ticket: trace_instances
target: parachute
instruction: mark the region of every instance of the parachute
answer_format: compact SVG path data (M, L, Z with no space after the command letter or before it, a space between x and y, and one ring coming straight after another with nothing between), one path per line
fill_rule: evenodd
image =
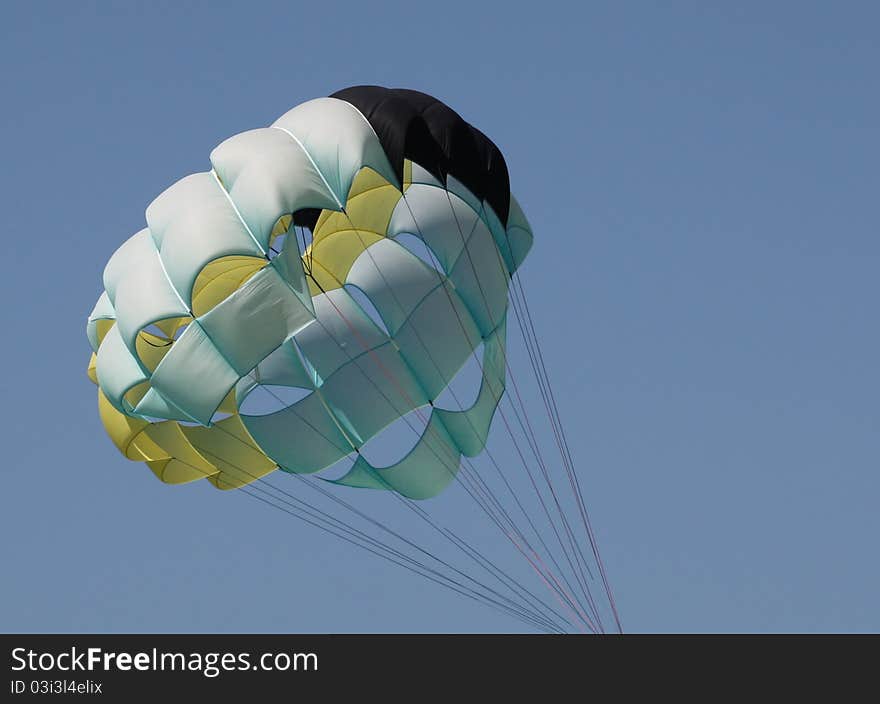
M515 275L533 244L533 231L511 191L505 157L486 136L437 99L413 90L358 86L298 105L268 127L236 134L212 150L209 171L186 176L159 195L146 209L146 227L127 239L111 257L103 274L104 289L87 321L87 335L93 351L87 373L98 388L98 411L107 434L125 458L144 463L163 483L182 484L204 479L219 489L239 489L277 507L293 508L388 557L387 545L290 493L254 494L274 471L321 480L312 486L337 503L360 513L336 492L368 489L392 493L418 510L460 480L463 466L483 452L508 383L507 328ZM481 478L466 478L541 578L573 616L554 618L517 588L523 604L480 582L479 596L545 630L564 630L559 623L577 621L601 631L598 609L576 598L540 557L524 534L503 518ZM417 439L405 455L382 467L369 459L363 448L400 421L417 427ZM390 555L423 574L473 592L477 582L451 566L453 577L398 551ZM452 380L473 358L479 371L467 405L444 402ZM572 573L588 568L561 507L558 526L568 533ZM544 388L538 347L528 347ZM523 328L527 344L537 343L527 323ZM526 315L524 298L516 312Z

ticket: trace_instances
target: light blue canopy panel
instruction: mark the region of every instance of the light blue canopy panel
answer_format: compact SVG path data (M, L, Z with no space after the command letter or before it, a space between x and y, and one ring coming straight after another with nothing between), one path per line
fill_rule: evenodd
M280 216L304 208L337 209L340 205L309 156L299 144L283 131L267 128L242 133L226 140L211 153L211 161L215 171L244 222L263 251L268 251L270 236L274 226Z
M355 175L365 165L380 174L390 183L400 185L377 136L363 115L349 103L335 98L319 98L304 103L290 110L275 121L272 127L287 134L301 145L323 177L339 205L345 203Z
M124 341L133 354L137 355L135 344L138 333L144 328L160 320L190 315L189 310L171 284L162 264L158 249L148 229L143 229L131 237L113 255L104 270L104 283L108 299L112 304L118 319L119 331Z
M180 180L158 196L146 210L146 218L150 232L160 253L162 262L171 283L185 304L191 308L192 289L197 276L208 263L225 256L238 255L264 257L265 251L246 228L229 196L213 173L206 172L191 175Z
M461 410L433 409L425 430L409 453L396 464L381 468L373 466L361 454L347 474L332 482L342 485L378 489L392 489L409 498L424 499L437 495L456 478L461 455L476 456L484 449L492 419L504 390L505 368L505 326L503 322L486 341L481 365L483 374L480 391L476 401L470 408Z

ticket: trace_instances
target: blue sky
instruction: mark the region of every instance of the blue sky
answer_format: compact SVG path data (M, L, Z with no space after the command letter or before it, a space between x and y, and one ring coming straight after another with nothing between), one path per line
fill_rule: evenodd
M6 2L0 10L0 66L4 264L3 489L0 493L0 629L8 631L507 631L520 625L336 542L236 493L219 493L206 486L168 487L117 454L97 419L94 388L84 375L89 351L84 329L107 257L142 225L144 207L173 180L208 167L209 150L229 135L268 123L297 103L361 82L410 87L436 95L493 138L507 156L512 186L535 228L535 245L522 271L624 624L629 631L880 631L880 567L877 560L880 437L878 171L880 160L878 5L869 3L573 3L78 3ZM462 517L462 529L481 530L477 522Z

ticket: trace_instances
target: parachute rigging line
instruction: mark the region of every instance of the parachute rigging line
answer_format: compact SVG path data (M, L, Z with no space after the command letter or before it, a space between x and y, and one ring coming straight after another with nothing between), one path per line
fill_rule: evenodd
M536 485L528 465L516 439L512 429L504 413L500 400L501 394L497 394L491 383L488 387L497 404L498 411L502 419L509 436L524 467L532 485L538 497L550 524L559 542L567 561L576 577L576 579L578 574L575 569L558 533L556 526L547 509L542 496ZM410 208L413 221L416 225L419 239L424 245L435 264L433 268L436 273L440 286L444 291L450 304L451 308L454 312L459 326L472 349L471 354L481 371L483 373L483 367L468 335L466 328L451 299L451 294L444 284L444 280L440 273L441 268L439 263L434 258L435 256L432 249L427 243L415 217ZM347 217L349 224L360 240L364 247L364 251L369 257L374 267L379 274L385 286L391 294L398 306L402 307L393 288L389 283L381 269L372 254L370 247L366 245L359 230L349 217ZM527 521L531 526L550 557L550 558L562 576L564 581L571 591L577 591L572 589L567 577L564 572L559 566L554 554L547 548L542 536L534 526L532 519L524 510L519 500L511 490ZM586 596L589 605L589 609L600 630L602 629L600 618L585 578L581 575L581 579L577 580ZM542 469L545 478L553 493L556 505L568 530L570 543L574 543L570 529L554 492L545 468L539 455L539 450L532 450L535 452ZM464 246L463 251L467 254L471 268L477 281L481 291L485 308L488 313L488 305L480 283L476 273L476 269L470 256L467 241L459 225L458 229ZM413 325L413 330L422 347L427 353L429 359L439 373L439 366L430 351L429 347L422 338L417 328ZM486 452L492 461L507 487L510 488L509 484L494 459L489 452L487 447ZM504 358L505 366L516 387L515 376L511 370L505 353ZM522 420L519 420L519 415L514 404L508 399L519 421L521 429L523 426ZM515 528L513 521L507 516L508 521L515 529L526 543L527 543L521 531ZM331 303L338 313L342 316L341 312L331 300ZM455 396L454 390L452 390L453 396L459 404L462 410L461 404ZM450 210L454 213L454 209L450 199ZM472 423L466 415L465 417L473 429ZM406 201L406 195L404 192L402 200ZM320 288L320 284L315 281L316 285ZM450 192L446 191L447 199ZM476 476L479 477L479 473L474 472ZM525 415L525 409L523 405L523 412ZM456 223L458 223L457 215L456 218ZM494 503L498 503L496 498ZM571 547L574 551L574 546ZM532 547L527 545L530 549Z
M553 390L546 367L523 285L520 277L517 273L513 278L512 293L512 304L524 342L527 348L535 377L538 382L550 422L554 427L554 431L566 471L578 508L603 584L619 634L623 632L621 620L589 517L561 419ZM525 312L526 324L522 323L517 303L518 294Z
M474 553L480 557L474 559L478 561L481 559L487 562L484 568L491 573L495 573L496 578L503 583L505 579L511 582L513 586L507 583L508 588L525 591L531 598L538 601L543 608L552 612L559 617L554 611L541 600L524 587L520 585L502 570L489 561L477 551L472 548L463 550L469 554ZM327 493L336 502L346 506L350 510L368 521L380 526L387 532L391 533L400 539L409 542L393 531L362 512L357 510L339 498ZM257 482L263 483L271 487L276 491L285 495L292 499L296 499L287 492L264 479L251 474L241 467L237 465L232 465L238 470L244 472L250 476ZM223 432L236 441L244 443L242 439L230 433L223 428L216 426ZM427 553L436 560L441 561L435 556L414 543L409 543L418 550ZM392 492L394 496L399 497L411 509L414 505L411 501L399 496L396 492ZM268 393L274 397L283 405L283 400L278 397L269 389L265 387L261 387ZM454 539L459 547L467 546L457 535ZM291 473L295 477L305 481L305 478L296 473ZM311 487L317 490L321 488L312 483L308 483ZM460 572L457 568L447 565L456 572ZM288 406L283 408L284 411L288 411L292 408ZM200 451L205 452L209 451L197 446ZM256 449L253 445L247 445L253 449ZM421 515L428 516L423 511ZM498 573L504 576L498 578ZM330 440L324 436L328 441Z
M452 589L461 594L501 609L514 617L525 621L542 630L560 631L559 626L552 620L514 603L493 589L454 567L412 542L394 533L399 539L494 595L497 599L485 595L428 566L337 518L305 502L286 491L251 473L246 468L225 461L236 469L252 477L255 481L249 487L240 487L241 490L314 526L393 562L441 585L449 587L449 582L458 588ZM266 485L286 499L260 487L259 483ZM253 489L270 498L267 499L252 494ZM358 540L372 545L374 549L370 549L358 542ZM199 447L200 452L210 455L210 451ZM333 530L348 534L349 540ZM295 513L297 510L305 514L309 519ZM243 442L238 436L230 435L236 440ZM418 568L413 569L400 561ZM314 521L322 522L321 526Z
M459 481L471 497L501 531L502 533L523 556L545 584L554 592L561 603L568 602L568 607L573 609L580 619L584 621L591 630L597 630L591 621L559 584L555 577L542 571L543 563L528 543L524 536L520 532L519 536L537 561L532 560L510 532L502 526L500 520L488 506L489 498L478 499L474 493L474 489L479 494L476 482L470 479L464 469L457 473L448 467L433 447L428 446L438 459L443 467L452 477L454 481ZM381 361L372 349L368 348L365 342L352 324L332 299L328 297L329 303L354 335L365 351L375 362L382 372L408 402L412 405L412 400L400 383ZM368 375L364 375L390 405L394 406L379 386ZM462 461L478 476L471 466L468 458L462 457ZM406 417L401 416L405 423L418 435L418 431L413 428ZM327 293L312 275L312 279L322 292ZM459 480L462 476L469 479L469 486ZM415 411L421 420L426 421L416 407ZM425 422L426 434L431 427L429 423ZM512 524L512 529L517 532L516 526ZM319 324L323 325L320 320L315 320Z
M580 555L583 561L583 555L577 542L573 536L564 512L560 504L551 480L544 463L540 456L540 452L536 450L535 455L542 470L542 472L560 516L562 523L566 530L571 544L576 556L575 560L577 561L577 555ZM464 234L457 214L452 204L451 196L448 190L445 191L456 226L464 245L464 251L467 257L475 278L479 290L481 295L481 299L487 312L489 311L489 305L480 279L477 275L476 268L471 257L469 249L467 245L467 239ZM594 600L585 579L581 572L581 583L586 593L587 598L594 615L599 621L601 628L601 621L598 617L598 615ZM515 440L503 412L503 410L499 405L499 411L506 428L507 428L517 450L519 452L518 444L516 445ZM507 369L513 383L518 399L519 397L518 388L515 375L508 365ZM564 465L570 476L573 471L566 462L566 456L564 452L562 456ZM594 554L598 555L594 543L592 534L588 533L589 539L593 548ZM526 418L528 424L528 417L523 404L523 414ZM516 407L509 398L512 407L516 414ZM553 522L548 514L548 519L553 526ZM500 258L499 252L499 261L501 262L503 271L503 262ZM474 223L475 228L478 218L475 218ZM530 435L524 431L527 439ZM517 309L514 307L515 313ZM518 323L519 319L517 315Z

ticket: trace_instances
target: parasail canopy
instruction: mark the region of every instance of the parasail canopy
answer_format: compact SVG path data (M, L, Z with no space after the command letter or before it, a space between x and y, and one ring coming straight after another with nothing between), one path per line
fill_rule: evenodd
M501 405L511 374L507 350L508 313L512 310L522 333L596 566L611 601L523 291L517 292L515 275L532 245L532 230L511 191L506 160L493 142L441 101L417 91L359 85L297 106L266 127L234 135L212 150L209 171L188 175L164 190L146 209L146 225L115 250L103 273L104 289L87 321L87 335L93 351L87 373L98 388L99 414L109 437L128 459L144 462L163 483L180 484L206 479L217 488L266 491L266 475L278 470L301 477L314 474L324 481L312 487L363 518L364 513L327 491L334 486L380 490L420 505L459 480L555 595L566 615L494 572L470 551L468 555L514 592L518 601L477 580L370 517L369 522L453 572L443 573L323 513L282 489L259 499L288 511L292 508L419 573L496 606L544 630L558 631L575 622L601 631L601 617L587 585L588 562L553 485L518 388L511 406L540 472L534 476L518 444L513 441L569 566L556 559L495 458L489 456L533 532L523 532L470 462L485 450L495 415L512 431ZM369 460L362 449L400 421L410 425L419 418L415 444L388 465ZM471 359L479 371L468 403L449 403L451 383ZM423 509L406 504L435 526ZM443 536L462 542L454 533L442 528Z

